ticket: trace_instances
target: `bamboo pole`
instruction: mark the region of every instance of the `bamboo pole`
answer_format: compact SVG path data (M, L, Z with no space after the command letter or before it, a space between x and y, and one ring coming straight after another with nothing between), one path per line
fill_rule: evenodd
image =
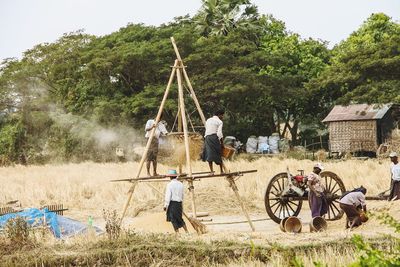
M240 205L251 228L254 233L255 229L255 228L251 220L244 204L238 192L238 189L234 180L233 177L227 177L227 178L229 182L230 186L234 192L236 197L237 198Z
M179 67L177 70L178 91L179 95L179 100L182 119L182 123L184 135L184 139L186 156L186 162L187 172L190 177L192 176L192 172L190 154L189 140L187 123L183 93L182 79L181 74L182 66L182 62L178 60ZM192 210L193 216L196 220L196 210L195 199L193 183L193 179L189 179L191 180L188 180L190 193L191 194Z
M180 102L179 97L179 93L178 95L178 106L177 123L177 128L178 132L182 133L183 131L182 119L181 110ZM183 168L182 163L179 162L178 167L178 173L181 174L183 173Z
M141 160L139 164L139 168L137 173L136 178L139 178L143 165L147 156L147 153L149 149L154 136L157 125L159 123L163 110L165 103L169 93L170 88L174 78L178 64L178 60L175 60L174 66L173 66L169 80L158 112L155 122L156 127L152 129L143 154ZM133 183L130 188L128 192L128 197L126 202L123 208L122 215L121 213L120 225L121 225L132 197L136 184L134 183Z
M182 67L183 75L189 88L191 94L197 109L201 118L203 124L205 127L206 121L205 117L198 100L194 90L192 86L186 71L183 63L178 49L175 41L173 37L171 37L171 41L178 60L181 62L182 62Z

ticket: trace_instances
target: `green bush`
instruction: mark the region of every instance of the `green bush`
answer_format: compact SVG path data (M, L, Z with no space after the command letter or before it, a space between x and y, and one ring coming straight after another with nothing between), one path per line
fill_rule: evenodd
M8 165L14 162L18 162L20 158L24 137L24 133L25 131L23 125L17 120L12 120L1 126L0 131L0 165Z
M395 248L388 250L383 250L379 248L371 246L369 243L364 241L360 235L356 235L351 239L356 246L360 254L359 258L353 263L349 266L356 267L385 267L400 266L400 239L395 237L396 243ZM390 215L387 213L383 213L381 214L375 215L382 223L390 226L394 228L396 233L400 233L400 223Z

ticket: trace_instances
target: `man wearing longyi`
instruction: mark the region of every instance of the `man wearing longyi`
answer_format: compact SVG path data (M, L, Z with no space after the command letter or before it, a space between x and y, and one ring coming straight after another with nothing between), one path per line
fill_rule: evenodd
M224 166L222 160L223 136L222 130L223 124L224 110L219 110L215 112L213 117L207 119L205 127L205 138L203 151L202 158L203 161L207 161L209 164L210 171L214 173L213 166L213 162L220 166L221 173L223 173Z
M171 179L166 188L165 197L164 212L165 210L167 214L167 221L171 222L176 233L179 233L179 228L184 228L185 232L188 233L186 225L182 217L183 209L182 205L184 194L184 187L182 183L176 179L178 175L176 170L169 170L167 176L169 176Z

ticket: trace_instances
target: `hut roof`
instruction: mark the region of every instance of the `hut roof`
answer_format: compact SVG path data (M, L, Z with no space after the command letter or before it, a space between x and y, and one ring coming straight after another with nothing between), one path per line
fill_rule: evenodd
M392 104L384 104L378 105L374 104L368 105L370 104L354 104L346 106L336 105L322 122L346 121L370 120L377 120L383 118L387 111L391 108Z

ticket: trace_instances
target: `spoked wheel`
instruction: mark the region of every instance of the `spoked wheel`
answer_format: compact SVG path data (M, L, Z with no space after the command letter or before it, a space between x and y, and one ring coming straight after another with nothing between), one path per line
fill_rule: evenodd
M325 184L326 190L326 196L328 204L328 212L326 216L326 219L331 221L340 219L343 216L344 212L340 209L339 204L339 199L346 190L344 185L342 181L339 176L332 172L325 171L320 173L322 180Z
M280 223L282 219L286 217L293 216L297 216L300 212L302 205L302 199L294 199L289 196L282 196L285 184L287 184L287 173L279 173L272 178L267 187L265 195L265 206L267 213L271 219L277 223Z

